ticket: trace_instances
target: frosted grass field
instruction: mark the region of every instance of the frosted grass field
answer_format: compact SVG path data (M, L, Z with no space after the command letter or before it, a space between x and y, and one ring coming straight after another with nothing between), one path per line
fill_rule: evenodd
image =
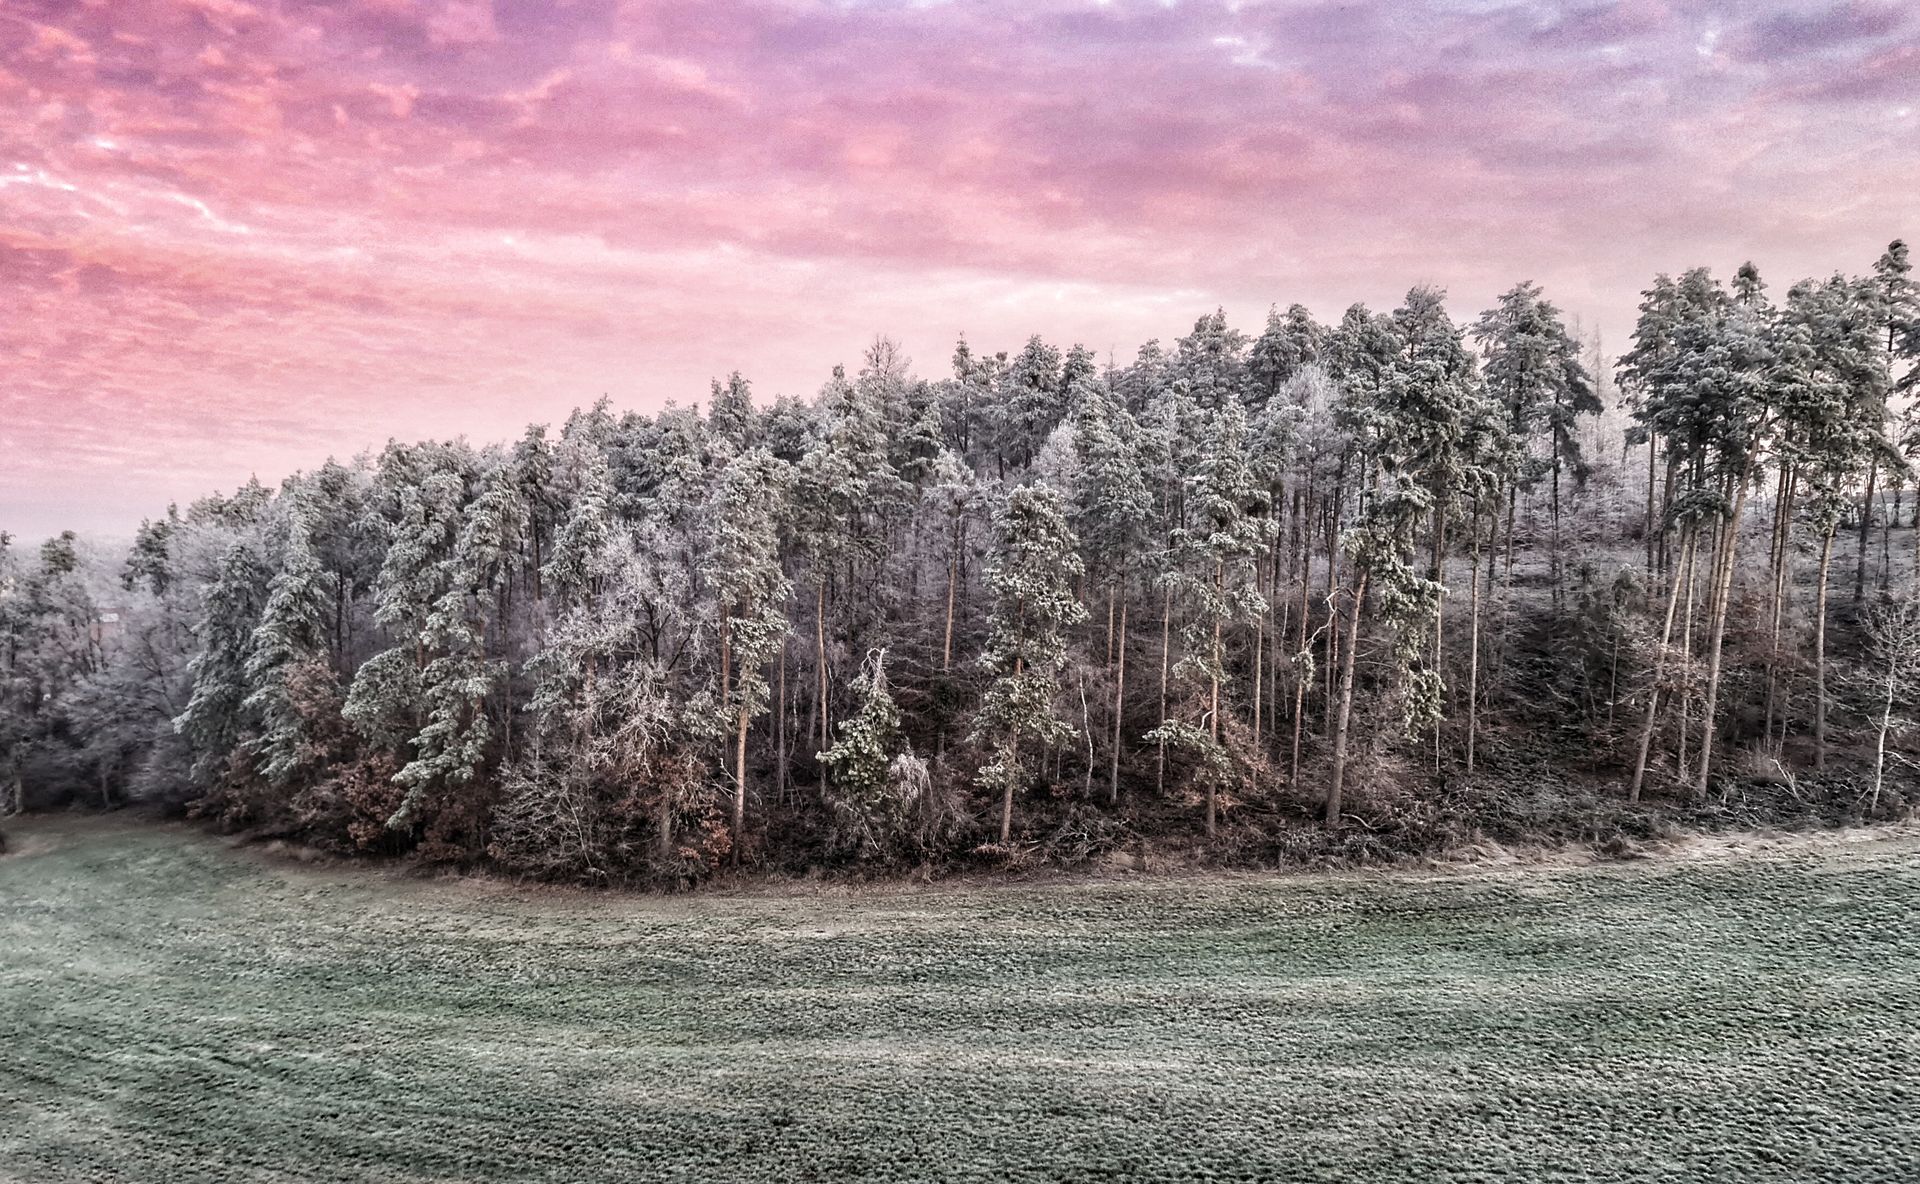
M18 855L0 858L0 1180L17 1181L877 1180L1910 1181L1920 1178L1920 840L1909 835L1618 865L1430 875L1297 876L655 898L607 897L277 863L181 828L60 819L9 825Z

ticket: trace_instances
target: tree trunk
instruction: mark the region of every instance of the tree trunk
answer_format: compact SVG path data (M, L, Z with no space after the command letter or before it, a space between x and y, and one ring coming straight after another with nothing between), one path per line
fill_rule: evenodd
M1114 700L1114 717L1110 773L1109 804L1117 804L1119 800L1119 782L1123 732L1127 639L1127 598L1121 595L1117 645L1116 682Z
M1551 555L1550 562L1552 586L1552 605L1557 612L1563 602L1560 520L1561 457L1557 432L1552 440L1553 460L1550 499L1551 533L1550 541Z
M1833 550L1835 530L1830 527L1824 535L1817 582L1814 633L1815 671L1815 711L1814 730L1816 770L1825 770L1827 741L1826 729L1828 700L1826 677L1826 623L1828 612L1828 591L1830 563Z
M1771 556L1771 590L1770 643L1768 653L1763 736L1770 745L1778 706L1780 643L1790 550L1791 524L1792 480L1787 466L1782 466L1777 485L1774 527Z
M1170 664L1171 584L1163 590L1162 657L1160 676L1158 720L1163 724L1167 716ZM1164 739L1158 745L1156 780L1157 792L1164 793L1165 785L1166 745Z
M826 593L826 581L823 575L818 582L816 604L816 661L818 681L817 692L820 751L824 752L831 748L830 725L828 706L828 690L829 684L824 631L824 609ZM824 769L821 775L823 787L825 775Z
M1650 431L1648 437L1648 455L1645 511L1643 532L1645 541L1647 574L1646 585L1649 597L1654 586L1656 535L1654 524L1657 436Z
M1355 658L1362 611L1369 573L1363 566L1359 569L1350 612L1347 641L1341 673L1339 699L1333 737L1333 767L1331 785L1326 801L1326 823L1331 826L1339 827L1348 754L1350 725L1355 676Z
M1254 662L1252 718L1253 726L1253 744L1256 751L1261 747L1265 655L1264 655L1265 617L1263 613L1256 618L1256 630Z
M952 644L953 637L958 567L958 553L956 549L949 554L945 620L943 642L942 674L950 673L951 668Z
M1106 666L1110 669L1114 662L1115 630L1117 583L1109 587L1106 633Z
M1681 652L1683 668L1675 759L1676 773L1683 774L1688 764L1687 745L1690 735L1691 707L1693 687L1691 676L1693 628L1697 582L1697 539L1695 549L1687 554L1681 566L1686 587L1682 618Z
M1436 603L1434 630L1434 672L1441 678L1441 715L1445 713L1445 660L1444 633L1446 520L1444 504L1435 504L1431 564L1431 579L1443 589ZM1434 771L1440 772L1444 719L1436 718L1434 726Z
M1877 457L1870 461L1867 477L1859 527L1855 584L1853 598L1856 605L1863 600L1868 562L1867 558L1870 545L1870 533L1876 489Z
M1223 622L1217 614L1213 623L1211 645L1209 723L1211 739L1217 749L1220 745L1221 727L1221 673L1223 658L1222 635ZM1205 831L1209 841L1217 835L1217 788L1214 777L1207 778ZM1216 597L1224 598L1224 560L1216 562Z
M1661 677L1663 676L1681 592L1681 577L1677 568L1671 578L1664 626L1656 656L1635 766L1628 797L1629 802L1639 802L1655 729ZM1695 530L1690 526L1683 532L1682 565L1689 563L1694 545Z
M730 854L733 865L737 868L741 862L741 851L744 844L744 819L747 788L746 756L750 717L743 698L743 703L738 713L736 739L736 782L732 814L733 842Z
M787 634L783 633L778 669L777 703L775 720L776 734L776 793L783 805L786 801L789 782L787 684L788 650Z
M1479 573L1481 553L1481 539L1478 532L1479 515L1476 511L1472 528L1473 538L1472 561L1470 567L1470 646L1465 763L1466 772L1470 777L1474 770L1477 734L1477 701L1478 695L1480 612L1481 599Z
M1012 811L1014 801L1015 779L1013 774L1018 768L1021 735L1017 726L1011 734L1007 776L1004 783L999 843L1004 846L1010 842ZM1013 673L1017 679L1023 671L1024 657L1016 656Z
M1887 673L1886 691L1883 702L1883 713L1877 730L1875 768L1868 814L1870 818L1877 810L1878 800L1882 791L1884 774L1887 736L1891 725L1892 710L1899 680L1896 668L1898 661L1895 657Z
M1719 582L1713 598L1713 623L1709 646L1707 680L1696 792L1703 795L1707 792L1717 721L1717 699L1724 637L1738 555L1739 527L1748 489L1747 470L1751 463L1751 457L1742 472L1722 538L1724 555L1719 564Z

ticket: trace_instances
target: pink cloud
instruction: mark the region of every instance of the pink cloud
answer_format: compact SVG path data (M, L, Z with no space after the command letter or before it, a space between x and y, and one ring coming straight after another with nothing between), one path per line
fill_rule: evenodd
M27 312L0 330L17 363L0 435L27 463L0 473L0 528L121 522L259 468L266 477L403 432L500 436L606 392L633 406L700 397L708 375L742 367L765 394L807 391L877 330L896 334L934 372L962 328L989 349L1038 331L1129 356L1141 339L1175 335L1216 303L1251 325L1272 301L1304 300L1330 318L1355 298L1387 305L1417 279L1447 285L1466 314L1528 276L1618 340L1652 272L1755 257L1776 280L1867 264L1912 208L1918 20L1890 2L1810 0L1755 13L1732 0L1518 0L1499 6L1373 0L865 3L800 0L287 0L271 5L225 0L23 1L0 20L0 272Z

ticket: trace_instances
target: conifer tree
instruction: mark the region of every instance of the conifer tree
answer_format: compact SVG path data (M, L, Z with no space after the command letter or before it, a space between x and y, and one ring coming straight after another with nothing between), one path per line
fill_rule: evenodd
M771 688L764 666L782 650L788 629L786 606L792 588L779 563L780 515L791 479L789 467L758 447L728 463L715 484L704 517L704 531L710 543L704 575L715 605L720 665L717 706L733 741L732 847L734 863L741 861L748 790L747 745L750 722L768 710Z
M992 599L988 640L979 662L991 679L974 722L973 740L990 746L992 760L977 773L981 786L1001 792L1000 844L1011 841L1014 795L1036 775L1027 743L1050 745L1070 739L1076 731L1056 715L1052 702L1067 651L1068 629L1086 620L1086 611L1074 594L1074 582L1084 571L1059 493L1045 486L1026 486L1009 491L996 513L994 554L985 578Z
M174 725L193 753L192 777L203 787L212 787L232 753L249 737L255 725L246 705L249 694L248 665L263 604L262 594L272 575L258 555L244 542L233 542L222 556L216 578L205 590L196 633L197 653L188 666L192 679L192 697Z
M1108 589L1106 663L1116 669L1109 775L1109 801L1118 801L1122 719L1124 714L1130 580L1146 552L1153 497L1147 483L1137 424L1100 381L1084 377L1075 387L1074 440L1077 461L1071 518L1089 569Z
M817 756L827 770L840 844L868 858L884 855L906 827L906 816L913 804L896 793L895 764L899 757L911 752L902 725L902 714L888 687L885 669L886 651L880 650L870 654L854 687L862 703L856 714L841 722L835 746Z
M1577 433L1578 417L1598 415L1602 409L1591 379L1580 359L1580 348L1567 331L1557 308L1544 299L1539 285L1527 282L1510 289L1495 308L1483 313L1473 331L1484 352L1484 373L1488 396L1506 411L1508 432L1526 442L1544 433L1551 481L1550 501L1551 529L1550 567L1556 604L1563 588L1560 535L1562 471L1570 472L1577 484L1584 484L1588 471Z
M312 757L307 711L314 706L303 701L301 680L333 680L327 661L326 623L332 600L333 576L322 568L311 545L309 516L304 500L296 496L289 510L288 534L279 569L271 581L258 626L253 631L244 673L250 690L242 706L260 719L260 733L249 745L259 773L270 785L283 786L304 770Z
M1272 521L1262 516L1268 494L1247 461L1248 447L1245 413L1240 403L1232 400L1215 411L1197 471L1189 480L1187 524L1178 530L1173 544L1178 558L1172 575L1196 610L1186 629L1186 653L1178 673L1204 691L1198 698L1198 721L1167 718L1146 738L1194 753L1205 802L1205 830L1209 839L1217 835L1220 790L1231 782L1232 756L1223 740L1224 694L1228 678L1225 629L1257 619L1268 608L1256 585L1258 562L1265 552Z

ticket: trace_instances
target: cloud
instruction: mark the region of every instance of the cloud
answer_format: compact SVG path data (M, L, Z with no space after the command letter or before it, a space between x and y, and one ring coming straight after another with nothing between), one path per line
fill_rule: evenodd
M1390 304L1416 279L1447 285L1467 315L1517 278L1540 278L1560 303L1619 334L1653 271L1756 257L1780 278L1866 265L1912 205L1916 33L1906 5L1822 0L1753 8L1727 0L1289 0L1285 2L992 0L963 4L805 0L117 0L109 5L20 0L0 23L0 274L26 306L2 331L14 353L5 409L22 464L0 472L0 527L32 506L131 521L168 500L408 433L501 435L604 393L640 407L700 396L707 376L742 367L765 393L807 391L877 330L895 334L934 371L962 328L984 347L1037 332L1129 356L1140 339L1169 336L1218 303L1249 322L1274 301L1304 300L1330 317L1354 299Z

